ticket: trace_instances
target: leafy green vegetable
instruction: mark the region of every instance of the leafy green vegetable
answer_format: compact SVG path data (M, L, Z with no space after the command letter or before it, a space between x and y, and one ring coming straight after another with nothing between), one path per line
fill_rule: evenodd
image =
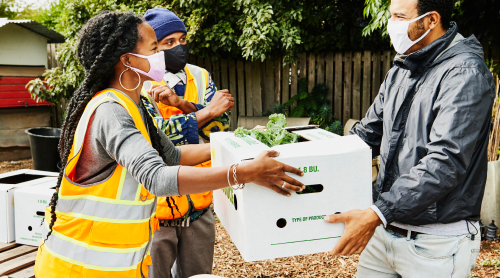
M343 136L343 132L344 132L342 124L340 121L335 121L329 126L328 131L329 131L338 135Z
M284 129L287 125L285 116L282 114L273 114L269 116L270 120L267 125L266 129L255 128L251 130L248 130L242 127L237 128L235 132L236 137L250 136L260 141L270 147L292 143L298 142L299 135L297 134L291 133Z

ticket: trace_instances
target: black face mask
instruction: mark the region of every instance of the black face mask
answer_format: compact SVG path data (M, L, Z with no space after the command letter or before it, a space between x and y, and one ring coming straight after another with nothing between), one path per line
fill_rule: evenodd
M164 53L165 63L166 68L169 72L176 73L181 70L185 67L188 59L189 53L189 49L187 44L183 45L181 44L177 46L167 50L163 50Z

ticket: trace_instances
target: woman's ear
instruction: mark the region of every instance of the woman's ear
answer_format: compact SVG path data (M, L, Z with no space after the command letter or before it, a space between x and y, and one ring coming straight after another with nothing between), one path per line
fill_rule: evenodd
M120 56L120 60L122 64L129 66L131 65L130 59L130 55L126 54L124 54Z

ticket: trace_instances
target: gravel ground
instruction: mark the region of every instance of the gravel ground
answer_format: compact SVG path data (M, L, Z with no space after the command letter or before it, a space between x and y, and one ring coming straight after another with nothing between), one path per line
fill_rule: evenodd
M243 259L220 222L216 222L216 239L213 274L225 277L253 277L257 278L278 277L355 277L356 269L359 258L359 255L334 257L324 254L320 254L299 256L247 263ZM477 267L473 272L471 277L496 277L500 278L500 242L496 241L492 242L483 241L481 247L481 251L477 260ZM0 173L8 172L21 169L32 169L33 167L31 158L30 160L9 161L0 162Z
M13 171L21 169L33 169L33 163L32 159L26 159L28 160L10 161L6 161L0 162L0 173L10 172Z

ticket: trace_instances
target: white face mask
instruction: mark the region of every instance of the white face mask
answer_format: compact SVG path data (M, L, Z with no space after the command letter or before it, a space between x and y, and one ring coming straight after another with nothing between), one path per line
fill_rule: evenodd
M411 47L422 39L429 33L431 29L430 29L424 34L419 38L417 40L413 41L409 38L408 33L409 25L414 22L424 17L430 13L430 11L412 20L408 21L398 21L388 20L387 30L391 39L393 45L397 53L403 54Z

